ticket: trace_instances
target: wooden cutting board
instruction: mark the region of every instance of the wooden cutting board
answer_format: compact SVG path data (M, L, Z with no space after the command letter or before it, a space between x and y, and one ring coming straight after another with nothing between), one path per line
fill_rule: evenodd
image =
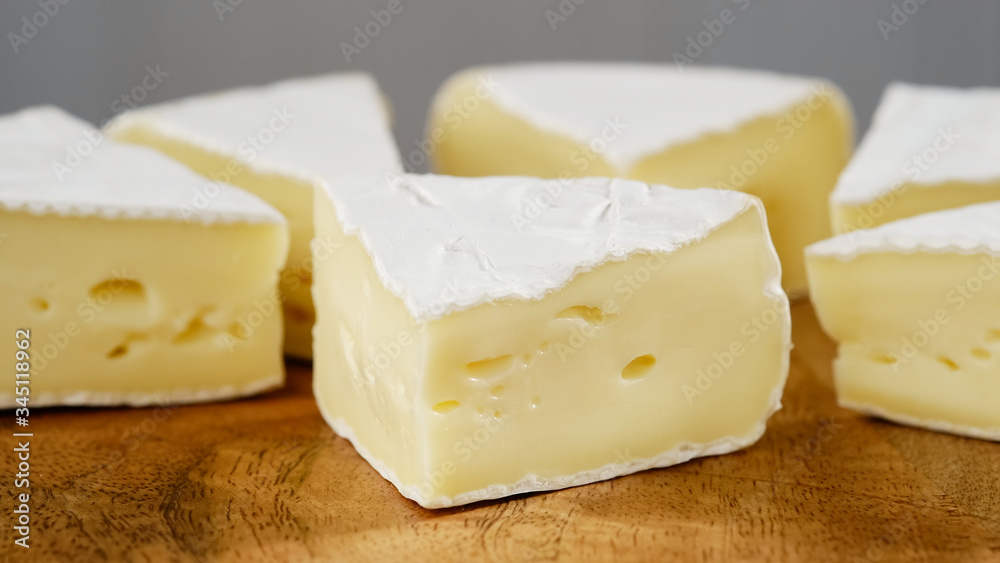
M836 407L831 384L832 343L821 333L808 302L793 307L795 349L783 409L771 419L763 439L748 450L581 487L431 512L402 497L322 422L311 395L310 368L289 364L289 387L279 392L239 402L163 409L54 409L33 411L31 417L32 527L30 551L13 546L11 526L4 526L3 559L15 561L371 560L376 561L692 560L733 561L1000 561L1000 444L933 433L865 418ZM14 461L10 446L0 462L5 478L5 519L12 509ZM7 437L15 431L10 411L2 418Z

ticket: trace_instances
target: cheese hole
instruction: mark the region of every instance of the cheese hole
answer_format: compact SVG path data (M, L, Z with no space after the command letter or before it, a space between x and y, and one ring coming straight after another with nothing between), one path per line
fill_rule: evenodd
M106 354L107 358L112 359L123 357L131 352L131 347L133 343L142 343L148 340L149 338L148 334L138 333L130 333L118 345L113 348Z
M955 371L959 370L959 365L951 359L943 356L938 358L938 361L948 367L950 370Z
M495 410L493 414L494 418L499 419L502 417L502 411L498 409L499 410Z
M46 300L42 298L36 298L31 301L30 306L32 310L38 313L44 313L50 309L50 303Z
M211 329L205 325L200 315L191 320L186 328L174 337L174 342L180 344L192 342L204 338L209 337L212 333Z
M536 408L540 406L541 404L541 397L537 395L532 398L531 402L532 406Z
M452 411L456 408L460 406L460 402L453 400L449 400L447 401L443 401L436 404L432 407L433 411L434 411L440 414L446 414Z
M497 399L501 398L504 392L504 387L501 385L493 387L490 391L492 397Z
M486 379L502 373L508 370L511 366L513 360L510 354L497 357L485 359L466 364L466 370L469 372L472 379Z
M540 344L539 349L540 353L547 353L551 348L551 344L547 341L545 341Z
M117 346L108 352L106 356L110 359L120 358L128 353L128 345L124 343Z
M632 360L621 372L621 377L625 380L634 380L642 377L648 374L656 363L656 358L652 355L643 355Z
M583 305L570 307L565 309L556 315L556 319L572 319L581 320L593 326L600 326L617 315L607 315L602 309L595 307L591 307Z
M533 359L533 355L529 353L524 355L522 360L524 365L528 366L532 363Z
M971 354L976 358L984 360L988 360L992 358L992 354L988 350L978 347L971 350Z
M897 363L896 358L886 354L877 355L872 357L872 361L877 363L889 365L893 365Z
M102 305L108 305L112 303L125 305L132 304L143 304L145 301L145 291L143 285L137 281L129 279L117 278L113 278L99 283L92 287L89 293L92 298Z
M111 278L98 283L90 289L89 294L95 309L102 310L102 319L115 319L116 323L127 324L140 323L147 319L151 311L144 286L136 280L120 278Z
M985 338L987 343L996 344L1000 344L1000 329L992 329L988 330Z

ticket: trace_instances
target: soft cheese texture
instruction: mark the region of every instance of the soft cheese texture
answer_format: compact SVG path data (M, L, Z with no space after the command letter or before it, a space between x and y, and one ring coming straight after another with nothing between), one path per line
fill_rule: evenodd
M927 212L958 207L1000 199L1000 89L964 89L894 83L886 89L870 128L853 158L842 174L831 197L831 211L834 232L840 233L866 228Z
M930 213L839 236L810 246L807 253L812 301L824 329L840 344L834 371L838 400L844 406L909 425L1000 441L1000 231L1000 201Z
M337 181L317 193L314 297L317 307L314 388L325 419L406 496L427 507L444 507L524 492L567 487L743 448L762 436L767 418L778 408L788 366L790 320L778 264L758 199L734 192L717 190L679 190L632 181L595 178L572 180L565 193L528 221L520 215L525 200L545 200L552 182L524 177L461 178L411 175Z
M113 143L90 125L53 107L36 107L0 118L0 289L6 297L0 308L0 329L11 336L0 343L0 352L13 360L15 349L14 330L30 329L30 405L158 404L232 398L280 386L284 379L281 317L275 312L278 275L287 253L288 229L282 214L257 197L227 185L208 210L191 209L192 189L205 183L198 175L151 149ZM13 372L0 393L0 408L15 406Z
M760 196L768 210L772 236L783 264L785 288L803 294L806 284L802 252L806 245L829 236L827 198L850 154L854 136L850 105L834 84L818 79L732 69L691 67L679 72L674 66L592 63L536 63L471 69L452 77L441 87L430 113L428 135L435 172L465 176L523 174L549 178L616 176L685 188L714 187L739 190Z
M271 203L287 217L291 231L291 246L288 262L281 278L286 324L286 353L303 358L311 358L311 329L315 316L310 294L313 267L308 247L313 235L312 218L313 188L317 182L345 175L397 172L402 168L389 128L383 97L373 79L363 74L340 74L282 81L265 86L244 88L190 97L129 112L112 122L107 129L116 139L152 146L181 161L204 176L244 188ZM197 202L209 210L214 206L211 183L198 187L203 196Z

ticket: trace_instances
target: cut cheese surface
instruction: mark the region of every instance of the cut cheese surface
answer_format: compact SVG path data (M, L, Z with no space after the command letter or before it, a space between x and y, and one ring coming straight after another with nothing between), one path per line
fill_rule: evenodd
M316 278L313 289L318 315L315 331L314 388L325 419L404 495L426 507L444 507L520 493L573 486L746 447L762 436L767 418L778 408L788 366L790 320L778 264L758 199L723 190L680 190L632 181L592 178L572 180L563 194L530 220L519 215L523 201L547 198L553 182L523 177L463 178L411 175L336 181L316 193Z
M808 244L829 236L827 197L849 156L853 140L853 121L848 101L832 83L819 79L723 68L693 67L681 71L672 66L617 63L532 63L518 65L474 68L455 75L440 88L430 112L427 138L436 142L432 157L435 172L464 176L510 174L557 178L588 176L623 177L684 188L715 187L746 192L760 197L767 208L772 237L783 264L784 286L794 293L804 293L806 286L802 250Z
M841 233L877 226L894 220L933 211L953 208L1000 199L1000 89L979 88L967 89L894 83L887 87L870 127L853 158L842 174L831 197L831 213L834 232Z
M211 210L216 181L239 186L263 198L284 214L290 224L291 244L288 262L281 277L286 328L286 353L301 358L311 358L311 329L315 318L310 293L313 266L308 249L312 233L313 186L319 181L344 175L398 172L402 168L389 127L383 98L373 79L363 74L339 74L281 81L272 84L211 93L146 107L124 114L106 127L110 135L118 140L151 146L169 155L211 180L198 187L196 205Z
M257 197L227 185L209 210L191 208L192 189L205 181L180 164L150 149L114 143L88 124L51 107L35 107L0 118L0 287L6 299L0 307L0 328L11 336L0 345L0 353L15 358L15 330L28 332L31 406L60 405L160 404L227 399L278 387L283 384L282 327L277 290L278 276L287 254L288 230L282 214ZM0 408L15 406L14 373L0 394Z
M844 406L901 423L980 438L1000 440L1000 232L1000 201L930 213L838 236L811 246L807 253L812 301L824 328L840 346L834 369L838 401Z

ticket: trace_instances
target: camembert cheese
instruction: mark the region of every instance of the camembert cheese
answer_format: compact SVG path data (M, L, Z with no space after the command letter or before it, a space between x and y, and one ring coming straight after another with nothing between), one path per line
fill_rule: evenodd
M1000 199L1000 89L964 89L894 83L886 89L870 128L853 158L841 176L831 197L831 212L834 233L842 233L877 226L894 220L932 211L953 208Z
M738 192L712 189L684 190L620 179L574 179L560 196L551 193L559 183L524 177L459 178L442 176L393 176L334 181L317 192L314 297L319 318L315 329L314 388L322 414L402 494L426 507L444 507L525 492L563 488L740 449L754 443L764 432L766 419L778 408L788 368L790 323L787 298L780 286L780 269L759 199ZM527 201L541 208L532 218L521 215Z
M624 177L683 188L714 187L743 191L760 197L767 209L772 236L783 265L785 287L795 295L806 292L806 280L802 254L805 245L829 237L827 198L850 154L853 141L853 120L848 102L837 87L826 80L733 69L597 63L536 63L471 69L448 80L440 90L431 110L427 139L436 172L464 176L511 174L556 178L587 176Z
M812 301L824 329L840 344L834 372L838 400L843 406L905 424L986 439L1000 440L1000 201L925 214L842 235L810 246L807 253Z
M266 200L285 215L292 231L289 258L281 279L286 334L285 349L290 356L311 358L311 332L315 314L309 291L314 268L308 247L313 235L312 217L313 187L318 181L343 175L376 174L401 171L401 164L389 128L384 100L374 80L364 74L342 74L287 80L260 87L249 87L190 97L125 113L106 127L111 136L119 140L151 146L173 157L211 180L195 188L195 206L211 210L219 182L239 186Z
M281 315L277 291L278 275L287 255L288 229L282 214L257 197L225 185L210 209L195 210L186 218L182 210L191 204L192 191L205 181L185 167L151 149L111 142L92 126L52 107L35 107L0 118L0 290L5 298L0 304L0 355L15 362L15 331L24 330L18 340L29 342L30 384L26 387L31 406L59 405L162 404L233 398L281 386L284 380ZM0 397L0 407L9 408L25 396L19 390L15 398L14 372L8 370Z

